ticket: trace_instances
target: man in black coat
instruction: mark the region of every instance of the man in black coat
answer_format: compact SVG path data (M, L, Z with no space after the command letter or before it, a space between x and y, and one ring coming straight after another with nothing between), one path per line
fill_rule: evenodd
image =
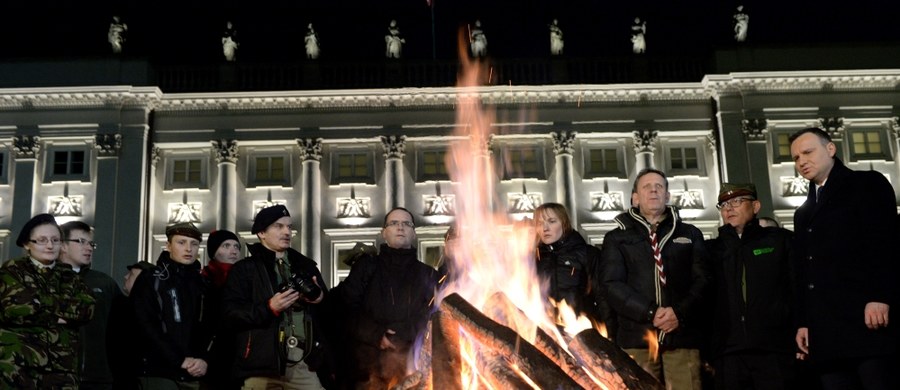
M260 243L248 246L251 256L234 264L229 273L223 292L223 306L226 325L237 333L233 375L244 382L244 389L282 388L287 389L319 389L323 388L315 372L310 370L319 354L319 345L322 341L317 310L326 293L316 262L291 248L292 224L289 212L282 204L260 210L255 218L250 232L257 235Z
M668 183L664 173L655 169L645 169L638 173L632 193L633 208L615 218L619 226L605 236L600 264L602 285L607 289L607 298L616 318L615 342L633 357L640 364L668 387L676 389L700 389L700 350L702 335L698 308L709 278L707 269L703 235L696 227L682 222L675 210L667 205L669 200ZM650 352L659 346L659 356L656 360ZM651 333L658 340L649 345L647 338Z
M783 228L761 226L757 216L761 207L754 184L739 184L723 183L717 203L724 225L720 227L718 237L707 242L715 284L715 301L712 352L715 359L716 389L795 389L795 346L794 337L796 332L793 305L794 272L791 266L791 232Z
M796 236L794 258L799 271L798 293L802 302L796 342L820 370L824 389L899 389L900 385L896 379L898 338L895 325L889 325L889 311L897 302L898 270L896 249L896 200L892 187L881 173L872 171L851 171L835 156L837 148L827 133L819 128L807 128L791 136L791 152L797 171L810 182L808 199L794 214Z
M377 256L364 256L354 263L348 276L341 285L341 290L350 318L348 331L352 340L356 371L350 379L354 388L384 389L404 377L408 358L415 340L425 327L437 283L437 271L417 259L415 226L412 214L404 208L395 208L386 215L382 235L384 241Z

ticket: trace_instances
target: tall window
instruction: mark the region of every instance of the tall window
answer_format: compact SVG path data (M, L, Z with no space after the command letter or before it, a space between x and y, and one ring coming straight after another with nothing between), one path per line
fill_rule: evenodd
M445 163L446 151L430 150L426 150L421 153L421 169L420 180L445 180L449 178L447 167Z
M617 175L620 173L617 150L613 148L603 148L599 149L591 149L589 152L589 158L587 170L589 174L593 176L600 175Z
M514 148L507 151L508 162L506 173L508 178L528 178L541 177L543 173L541 161L539 159L541 155L537 148Z
M338 182L372 182L370 154L363 152L358 153L341 153L336 156L336 178Z
M201 169L201 165L202 163L200 159L179 159L173 161L173 167L172 184L178 186L199 186L202 180Z
M256 184L282 184L285 180L285 158L282 156L264 156L264 157L255 157L254 182Z
M682 171L699 170L699 165L697 149L692 147L674 147L670 149L670 160L671 164L670 166L671 170Z
M884 159L887 157L882 142L881 130L858 130L850 132L850 148L852 160L869 159Z

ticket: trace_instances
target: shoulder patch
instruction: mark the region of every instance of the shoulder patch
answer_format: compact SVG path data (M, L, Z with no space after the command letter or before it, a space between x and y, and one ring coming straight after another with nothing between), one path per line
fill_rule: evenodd
M690 238L686 237L678 237L674 239L673 238L673 242L679 244L691 244L692 242L692 240Z
M753 249L753 254L757 256L773 252L776 249L772 247L767 247L763 248Z

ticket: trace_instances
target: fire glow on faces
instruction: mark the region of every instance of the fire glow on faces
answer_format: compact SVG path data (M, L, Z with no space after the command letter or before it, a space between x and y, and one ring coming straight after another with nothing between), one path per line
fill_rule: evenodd
M551 209L545 209L543 212L535 222L540 239L543 244L549 245L561 240L563 233L563 227L559 216Z

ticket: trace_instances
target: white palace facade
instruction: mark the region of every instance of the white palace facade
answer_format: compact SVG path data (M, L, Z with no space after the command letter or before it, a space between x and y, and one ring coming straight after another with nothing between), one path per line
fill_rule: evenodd
M795 208L805 199L808 183L797 175L790 157L787 135L805 127L821 126L834 137L841 157L851 169L881 171L899 189L900 69L876 70L715 74L695 83L659 84L511 86L267 92L165 93L155 87L106 86L0 89L0 257L9 258L21 252L13 243L23 224L34 214L50 212L61 222L77 218L95 226L95 268L118 277L134 260L155 260L164 247L166 225L190 220L206 234L218 228L236 231L248 244L257 240L249 231L256 211L270 204L285 204L294 218L294 248L318 261L324 276L331 287L349 272L340 259L356 242L377 243L384 213L396 205L408 208L416 215L420 257L431 262L440 255L443 234L454 217L455 195L468 190L450 179L444 157L451 144L468 140L455 132L458 94L476 94L495 114L491 137L476 157L491 160L493 209L521 219L543 202L560 202L569 208L578 231L600 246L605 233L615 227L612 217L630 207L630 189L636 172L648 166L668 172L672 204L679 206L684 217L712 238L721 222L714 206L721 181L756 183L763 203L762 215L774 217L790 229Z

